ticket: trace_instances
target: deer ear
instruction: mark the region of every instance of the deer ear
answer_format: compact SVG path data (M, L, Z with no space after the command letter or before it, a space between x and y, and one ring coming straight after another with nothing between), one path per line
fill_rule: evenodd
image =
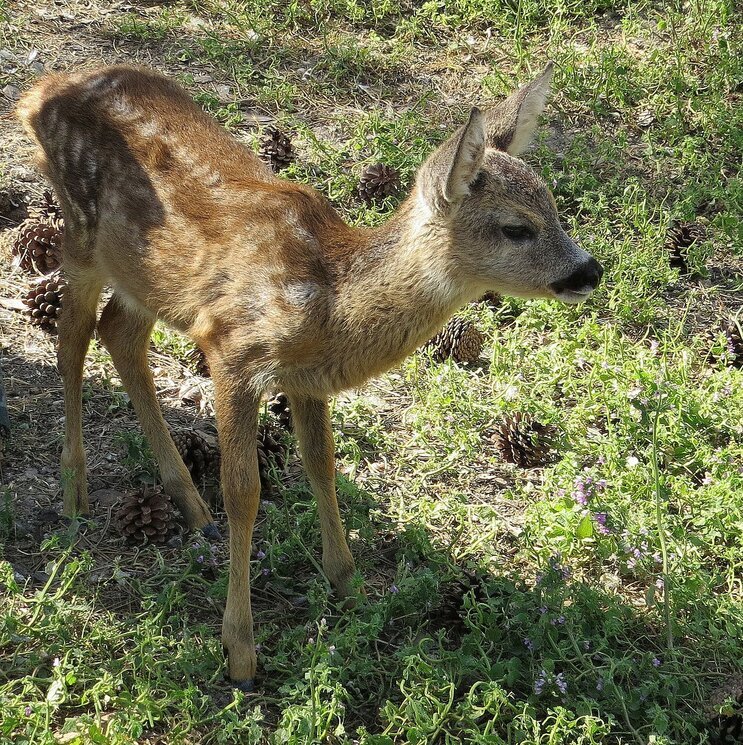
M538 124L538 120L544 108L550 85L554 64L550 62L540 76L531 82L485 113L488 147L503 151L517 157L528 145Z
M467 124L461 128L447 141L431 154L422 167L418 177L418 186L424 199L435 211L443 213L467 195L471 184L475 179L480 169L485 149L486 132L483 113L478 109L473 107Z

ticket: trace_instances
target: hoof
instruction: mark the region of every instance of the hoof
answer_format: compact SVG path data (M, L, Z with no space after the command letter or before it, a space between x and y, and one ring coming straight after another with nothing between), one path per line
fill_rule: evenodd
M221 534L215 523L211 522L200 529L204 537L211 541L217 541L221 539Z
M242 681L231 681L231 685L235 688L245 693L250 693L254 691L255 686L254 679L247 679Z

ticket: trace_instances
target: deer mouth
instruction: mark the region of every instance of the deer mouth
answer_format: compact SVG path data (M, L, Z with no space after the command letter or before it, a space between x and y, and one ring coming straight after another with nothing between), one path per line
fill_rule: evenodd
M585 288L587 289L575 290L565 290L555 293L555 297L561 301L570 304L578 304L588 299L594 291L594 288Z

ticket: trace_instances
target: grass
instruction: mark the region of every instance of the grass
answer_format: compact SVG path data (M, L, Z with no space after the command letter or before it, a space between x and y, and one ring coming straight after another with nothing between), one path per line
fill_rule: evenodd
M275 115L294 134L299 157L285 174L320 188L352 224L375 224L387 218L396 200L373 209L360 205L354 190L361 165L381 160L397 167L408 185L425 154L465 117L468 105L502 96L551 58L557 63L549 121L528 159L552 186L567 227L607 268L603 284L588 304L573 308L546 301L509 301L507 308L470 307L465 312L489 337L481 368L435 365L419 354L361 391L340 395L334 404L340 498L367 599L354 611L340 612L319 569L320 543L315 504L303 480L283 482L263 501L256 535L253 580L261 677L257 694L246 697L223 684L219 626L226 590L225 546L194 539L180 547L130 549L96 523L52 530L36 550L44 581L15 576L10 561L0 562L3 610L0 626L0 738L17 743L398 743L648 743L676 745L711 743L705 707L713 690L743 668L743 389L739 370L706 356L711 342L743 293L740 156L742 148L740 17L731 1L700 0L687 4L631 2L426 2L320 0L304 3L213 2L206 0L111 20L106 32L119 43L153 46L166 64L202 65L224 76L239 98ZM504 467L486 432L494 420L513 411L528 412L559 429L559 461L544 470L524 471ZM690 263L701 280L680 279L661 244L671 219L705 219L712 237L691 250ZM225 102L187 72L182 76L205 109L248 140L241 105ZM129 432L122 439L134 472L152 465L145 442ZM180 358L190 349L184 340L158 327L157 353ZM0 528L10 558L14 540L13 502L3 501Z

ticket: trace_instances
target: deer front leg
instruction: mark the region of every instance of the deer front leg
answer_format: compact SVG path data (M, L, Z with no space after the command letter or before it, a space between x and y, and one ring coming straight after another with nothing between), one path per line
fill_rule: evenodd
M250 592L250 560L253 529L260 498L260 484L257 455L257 421L260 397L235 388L210 359L210 365L215 386L215 403L222 456L221 465L221 480L225 507L229 523L230 545L229 581L226 607L223 619L222 640L228 658L229 676L236 686L246 692L252 690L256 667L256 660Z
M302 458L312 489L317 501L321 527L323 554L322 561L325 574L340 596L345 597L352 593L351 580L355 570L355 564L347 542L337 503L335 481L334 444L327 401L297 396L290 396L294 426L298 438Z

